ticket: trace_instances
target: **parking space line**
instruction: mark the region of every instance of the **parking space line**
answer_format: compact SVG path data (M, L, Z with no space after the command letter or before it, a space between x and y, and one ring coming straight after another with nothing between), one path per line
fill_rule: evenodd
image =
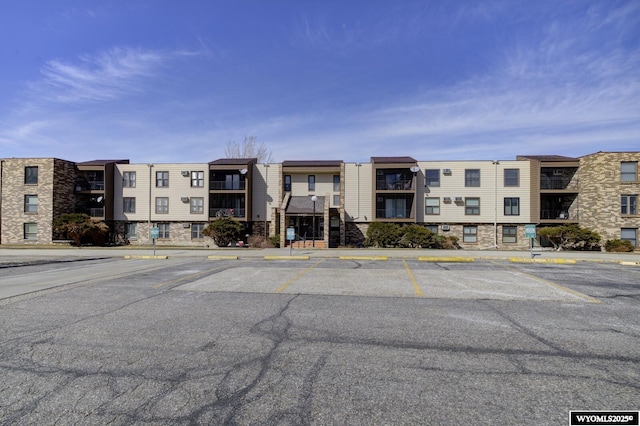
M407 262L403 259L402 261L404 265L411 282L417 297L422 297L423 293L416 280Z
M276 293L281 293L290 285L296 281L301 277L309 272L317 266L325 261L325 259L321 259L321 260L310 266L304 269L295 276L280 286L276 291Z
M577 291L561 285L546 279L538 277L532 274L518 270L509 266L499 265L507 269L519 273L541 283L554 288L563 292L570 294L579 298L584 299L591 303L599 304L603 302L602 301ZM498 265L500 264L493 262L491 262Z

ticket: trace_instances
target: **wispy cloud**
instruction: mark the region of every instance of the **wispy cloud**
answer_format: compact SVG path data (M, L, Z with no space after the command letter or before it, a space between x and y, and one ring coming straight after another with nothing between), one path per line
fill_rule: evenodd
M94 55L83 55L75 62L66 62L59 60L48 61L41 70L42 79L30 84L30 96L32 100L44 99L66 103L87 102L96 102L116 99L124 95L140 91L140 81L153 75L167 58L167 54L161 52L127 48L113 48L107 51Z

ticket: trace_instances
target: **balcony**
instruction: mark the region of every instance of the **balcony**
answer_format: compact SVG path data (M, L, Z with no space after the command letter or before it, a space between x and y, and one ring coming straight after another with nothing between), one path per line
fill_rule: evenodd
M376 191L384 191L386 190L391 191L395 191L412 190L413 179L387 179L383 180L381 179L376 179Z
M577 183L573 179L577 171L577 167L565 167L561 168L541 168L540 185L540 190L560 190L577 191Z
M90 216L93 217L97 217L99 218L104 217L104 208L91 208L90 211Z
M408 194L404 195L380 195L377 197L376 208L376 219L412 219L413 203L413 194Z

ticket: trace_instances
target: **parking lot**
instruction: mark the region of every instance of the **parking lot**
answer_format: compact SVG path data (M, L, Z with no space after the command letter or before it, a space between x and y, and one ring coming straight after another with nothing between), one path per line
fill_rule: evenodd
M230 259L184 256L158 260L100 256L79 258L58 256L6 262L0 272L0 424L430 424L439 423L568 424L569 410L640 409L640 267L603 262L579 262L575 264L516 263L505 259L480 259L473 262L423 261L416 258L341 258L324 256L298 260L251 258Z

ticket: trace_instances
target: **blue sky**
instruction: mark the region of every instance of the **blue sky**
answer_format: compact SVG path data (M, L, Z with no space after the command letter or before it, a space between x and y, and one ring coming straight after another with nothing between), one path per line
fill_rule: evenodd
M331 159L367 162L371 156L409 155L421 160L514 159L517 154L553 154L578 156L600 151L640 151L640 0L434 1L419 0L315 1L199 1L21 0L2 4L0 19L0 157L55 157L76 161L123 157L135 162L206 162L223 157L226 143L254 136L271 150L274 160Z

